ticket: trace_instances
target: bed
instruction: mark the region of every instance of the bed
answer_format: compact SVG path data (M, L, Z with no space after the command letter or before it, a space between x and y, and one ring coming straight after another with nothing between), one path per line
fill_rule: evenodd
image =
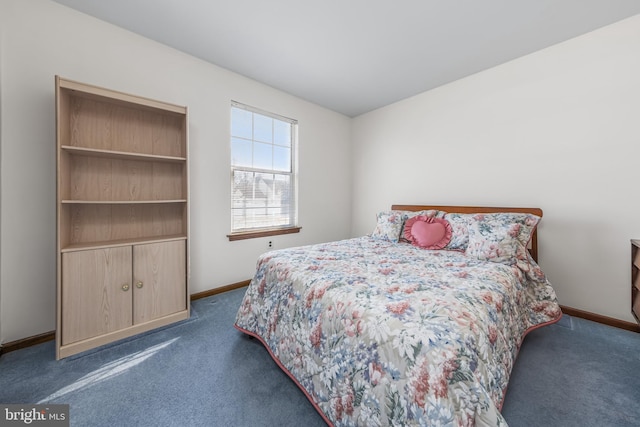
M268 252L259 257L255 273L237 313L235 328L260 340L278 365L292 378L330 426L384 426L388 425L453 426L507 426L500 412L514 362L527 331L559 321L561 314L553 288L537 263L537 226L543 212L536 208L503 208L413 205L396 205L376 215L376 227L370 235L338 241Z

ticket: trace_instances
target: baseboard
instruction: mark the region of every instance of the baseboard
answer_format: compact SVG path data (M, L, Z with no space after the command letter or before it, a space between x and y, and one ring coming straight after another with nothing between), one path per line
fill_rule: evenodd
M638 324L621 320L614 318L593 313L561 305L560 307L563 313L572 316L581 318L603 324L635 332L640 332L640 327Z
M4 344L0 344L0 355L25 348L53 340L55 340L55 331L49 332L26 338L10 342ZM247 280L235 283L190 295L190 300L192 301L247 286L250 282L250 280Z
M221 293L241 288L249 285L250 280L243 281L224 286L197 293L191 295L191 301L207 297Z
M0 356L5 353L29 347L35 345L50 341L55 339L55 331L50 331L52 332L48 332L34 336L10 342L0 345Z
M581 310L561 305L562 312L568 315L627 330L640 333L640 326L637 324ZM10 342L0 345L0 355L35 345L50 341L55 339L55 331L45 333ZM229 291L241 288L249 285L250 280L247 280L193 294L189 298L192 301Z

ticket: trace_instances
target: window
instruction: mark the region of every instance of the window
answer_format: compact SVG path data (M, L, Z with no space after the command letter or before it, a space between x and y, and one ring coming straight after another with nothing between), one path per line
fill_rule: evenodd
M231 112L231 212L232 223L230 240L296 232L300 229L297 225L296 176L295 155L297 128L297 121L253 108L232 101Z

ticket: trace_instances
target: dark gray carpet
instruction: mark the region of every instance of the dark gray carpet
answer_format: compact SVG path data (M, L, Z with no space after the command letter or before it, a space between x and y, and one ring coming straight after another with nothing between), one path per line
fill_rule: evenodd
M502 412L510 426L611 427L640 426L640 334L565 315L557 324L538 329L529 333L523 343L511 377Z
M5 354L0 359L0 403L70 403L71 426L321 426L323 421L296 385L279 369L260 342L243 335L232 326L244 292L243 288L193 302L191 320L55 362L54 343L50 342ZM560 323L531 332L525 340L516 363L503 409L503 413L510 426L582 426L638 426L640 418L640 389L637 374L640 370L640 335L575 318L565 316Z

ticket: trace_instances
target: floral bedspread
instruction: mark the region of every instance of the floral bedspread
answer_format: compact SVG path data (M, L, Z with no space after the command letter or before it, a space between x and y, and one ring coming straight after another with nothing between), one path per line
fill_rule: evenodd
M259 258L256 272L237 314L236 328L262 341L278 364L293 378L329 424L336 426L384 426L388 425L453 426L506 426L500 411L512 368L524 335L530 329L557 321L561 315L554 291L538 266L532 259L527 269L470 258L461 252L424 250L406 243L391 243L368 236L336 242L268 252Z

